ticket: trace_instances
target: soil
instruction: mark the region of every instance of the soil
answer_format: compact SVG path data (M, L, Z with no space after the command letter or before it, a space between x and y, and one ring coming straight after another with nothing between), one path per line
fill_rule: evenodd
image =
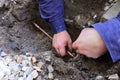
M38 6L37 1L33 0L18 0L8 1L6 0L6 4L1 8L0 9L0 47L6 52L10 54L15 54L13 55L20 54L24 54L28 52L35 54L39 54L41 52L51 50L55 53L52 56L52 63L55 70L55 74L54 72L55 77L59 79L60 80L94 80L96 76L101 75L105 77L108 75L114 74L116 73L120 75L120 65L119 61L113 64L110 58L109 53L105 53L107 54L103 56L96 60L88 58L82 55L78 56L80 57L75 60L67 57L62 58L56 55L56 53L53 49L51 45L51 40L45 35L43 33L33 26L32 21L36 22L37 23L51 35L52 35L51 30L50 32L49 24L40 18L39 15ZM68 30L72 37L73 41L76 39L83 27L82 28L83 25L88 26L88 21L92 21L94 23L100 21L101 17L105 11L102 9L104 8L107 1L108 0L66 0L64 1L65 7L65 18L71 20L73 20L73 22L66 21L66 24L68 28ZM76 16L78 16L79 14L81 18L81 21L76 21ZM97 18L93 19L94 14L95 15L97 15Z

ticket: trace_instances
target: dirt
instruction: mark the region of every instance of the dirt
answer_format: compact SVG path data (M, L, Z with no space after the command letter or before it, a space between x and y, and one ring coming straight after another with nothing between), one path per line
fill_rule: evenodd
M54 72L55 77L59 79L60 80L94 80L96 76L101 75L105 77L108 75L114 74L116 73L120 75L120 65L119 61L113 64L108 53L105 55L96 60L92 59L90 59L82 55L80 55L78 59L74 60L70 58L65 57L63 58L56 56L56 52L53 49L51 45L51 40L47 37L40 31L32 25L32 21L36 22L37 23L43 27L48 33L52 35L51 30L50 32L49 24L44 21L45 20L40 19L39 14L37 1L33 0L15 0L11 1L6 1L6 4L1 8L0 9L0 47L3 48L4 51L10 54L15 54L13 55L20 54L26 54L24 53L30 52L34 54L37 54L44 51L52 50L54 53L52 56L52 63L55 70L55 74ZM107 0L66 0L64 1L65 5L65 18L71 20L73 20L73 22L66 21L66 24L68 28L69 32L72 36L73 41L76 39L83 27L82 28L83 25L88 26L88 22L91 21L94 23L99 21L104 12L104 10L103 9ZM80 15L80 21L77 19L76 21L76 16L77 16ZM93 16L96 15L97 13L97 18L93 19Z

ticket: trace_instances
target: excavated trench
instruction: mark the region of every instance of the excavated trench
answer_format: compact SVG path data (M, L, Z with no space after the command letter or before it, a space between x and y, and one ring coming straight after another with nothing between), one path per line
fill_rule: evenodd
M52 56L52 62L51 62L54 68L54 77L59 79L60 80L93 80L98 76L100 75L106 77L112 74L116 74L120 75L120 63L118 62L113 64L108 53L98 59L94 60L95 59L90 59L82 55L78 56L80 57L74 60L70 58L66 57L62 58L56 55L56 53L52 47L51 46L51 40L45 35L40 31L32 25L32 21L36 22L38 24L44 29L51 35L52 35L48 23L39 18L39 14L37 1L33 0L17 0L9 1L11 0L6 1L6 2L2 8L0 8L0 47L7 53L16 55L17 54L24 54L28 52L35 53L33 54L38 54L44 51L52 50L54 54ZM67 27L68 30L74 42L75 38L76 39L80 32L85 26L87 27L90 21L90 23L94 23L100 21L101 17L105 11L103 9L108 1L106 0L66 0L64 1L65 7L65 19ZM42 56L39 55L38 58L40 61L40 57ZM96 14L98 16L94 18L93 18Z

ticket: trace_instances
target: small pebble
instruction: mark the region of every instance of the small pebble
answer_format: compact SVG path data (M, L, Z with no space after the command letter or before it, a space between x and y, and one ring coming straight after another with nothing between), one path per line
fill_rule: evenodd
M46 68L48 68L49 73L53 72L54 70L52 66L53 65L50 65Z
M39 67L35 66L33 66L34 69L40 72L41 71L42 71Z
M22 63L23 58L20 56L17 58L17 62L19 63Z
M36 57L32 57L31 59L33 64L37 62L37 61Z
M0 71L0 80L2 80L2 79L4 76L5 75L3 71Z
M4 57L8 55L6 53L2 51L1 53L1 57Z
M115 74L111 75L107 78L110 80L119 80L120 79L118 75L119 74Z
M38 61L37 66L41 69L44 64L43 62L39 62Z
M104 7L104 11L107 11L109 8L109 6L105 6L107 7Z
M33 70L33 68L32 67L28 67L25 72L26 75L29 75Z
M49 79L53 79L54 78L52 73L49 73L48 76Z
M40 76L38 76L36 80L42 80L42 77Z
M31 72L26 79L27 80L31 80L35 79L38 75L38 72L35 70Z
M0 52L2 52L2 48L0 48Z
M97 80L105 80L103 76L98 76L94 79Z
M25 80L23 79L25 78L21 77L17 80Z

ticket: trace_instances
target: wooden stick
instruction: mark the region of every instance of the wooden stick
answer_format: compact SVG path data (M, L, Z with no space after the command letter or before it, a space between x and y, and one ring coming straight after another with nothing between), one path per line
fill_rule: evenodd
M47 36L52 40L52 37L40 27L40 26L33 22L33 23L35 26L36 27L40 30Z
M34 22L32 22L34 25L36 27L40 30L47 36L52 40L52 37L44 30L37 24ZM74 58L73 54L71 52L67 50L67 52L70 56Z

